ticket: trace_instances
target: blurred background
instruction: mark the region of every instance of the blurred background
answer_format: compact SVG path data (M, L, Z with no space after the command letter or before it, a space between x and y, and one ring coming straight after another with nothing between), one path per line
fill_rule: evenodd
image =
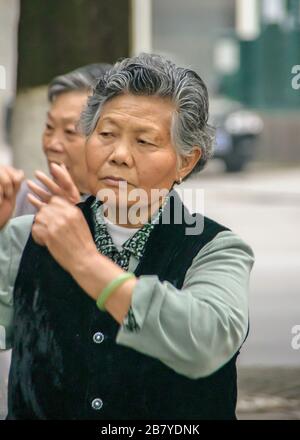
M182 184L182 188L202 188L204 192L204 214L231 228L252 246L256 257L250 283L250 333L239 357L239 384L238 417L242 419L300 419L300 213L300 0L152 0L24 0L0 0L0 164L11 164L24 170L27 177L31 177L36 169L48 170L41 146L41 139L47 108L47 85L53 77L88 63L108 62L144 51L162 54L179 64L195 69L208 85L210 96L210 121L216 128L215 156L201 174ZM0 417L5 418L7 373L9 366L10 352L0 354Z

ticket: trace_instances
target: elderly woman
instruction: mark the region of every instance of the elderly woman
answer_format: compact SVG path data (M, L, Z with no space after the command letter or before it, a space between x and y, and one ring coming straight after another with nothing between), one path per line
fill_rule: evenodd
M69 179L65 182L66 187L62 188L40 171L36 173L37 181L23 182L17 197L14 216L37 213L37 208L28 202L27 196L30 190L43 198L47 197L47 190L60 196L65 191L70 192L69 197L76 201L83 199L88 192L86 181L87 171L85 157L85 137L77 128L80 115L87 101L88 96L96 82L112 66L108 64L96 63L83 66L65 74L55 77L48 86L48 97L49 107L42 137L42 145L47 161L49 169L59 184L62 179L66 179L66 174L59 165L64 164L76 186L70 191L71 184Z
M93 196L77 206L55 195L47 204L30 197L39 210L33 225L31 216L10 221L1 232L1 293L0 324L2 349L14 345L9 384L9 419L235 419L236 396L236 359L248 331L248 281L254 258L252 249L230 229L200 214L190 214L174 190L174 185L202 168L211 154L211 137L208 125L208 100L206 87L198 75L189 69L180 68L161 57L143 54L117 63L97 84L80 122L87 137L86 148L89 190ZM2 188L0 224L8 220L11 206L21 178L16 169L0 172L0 184ZM186 231L200 221L204 227L194 235ZM22 254L22 236L31 229L31 234ZM11 240L12 230L19 239ZM15 311L12 317L12 294Z

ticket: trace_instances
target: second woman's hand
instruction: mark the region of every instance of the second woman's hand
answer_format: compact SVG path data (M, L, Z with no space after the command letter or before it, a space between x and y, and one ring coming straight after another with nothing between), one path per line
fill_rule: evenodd
M7 223L12 215L15 206L17 193L24 178L24 174L22 170L18 170L12 167L8 166L0 166L0 230Z

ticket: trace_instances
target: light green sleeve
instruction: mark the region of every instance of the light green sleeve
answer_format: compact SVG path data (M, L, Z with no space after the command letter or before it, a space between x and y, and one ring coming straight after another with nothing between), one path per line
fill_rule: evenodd
M161 283L155 275L140 276L134 289L131 304L134 316L139 327L137 331L129 331L124 324L120 326L115 343L123 345L158 359L176 372L193 379L210 375L226 364L242 345L248 329L248 301L249 277L255 258L251 247L232 231L222 231L210 242L205 245L196 256L186 274L182 289L177 289L167 281Z
M8 223L0 232L0 350L8 349L11 347L12 331L13 303L13 289L22 253L30 233L33 220L32 214L11 219Z

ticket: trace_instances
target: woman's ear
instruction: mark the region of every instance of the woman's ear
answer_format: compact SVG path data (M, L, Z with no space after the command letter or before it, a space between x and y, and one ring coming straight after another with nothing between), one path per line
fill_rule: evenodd
M195 146L192 152L187 156L181 156L180 159L180 163L178 171L178 177L182 179L191 172L200 159L202 155L202 150L199 146Z

